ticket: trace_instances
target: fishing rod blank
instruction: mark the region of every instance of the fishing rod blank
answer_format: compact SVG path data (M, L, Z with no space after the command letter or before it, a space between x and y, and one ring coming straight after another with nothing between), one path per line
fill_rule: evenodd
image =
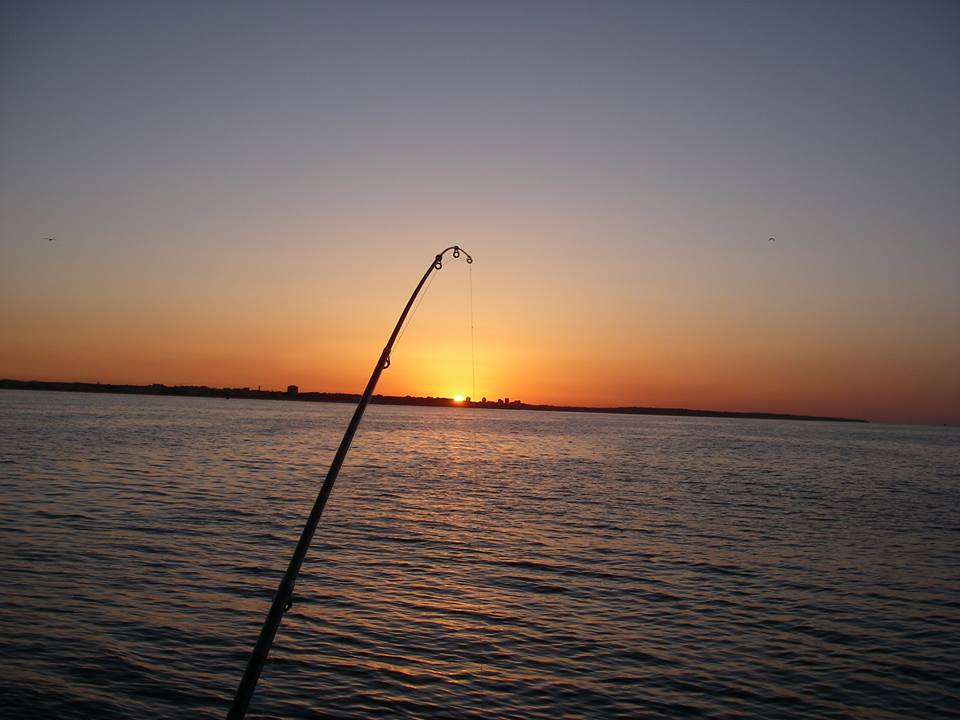
M287 569L278 587L228 714L228 720L242 720L245 715L283 616L293 605L292 595L298 575L328 498L331 492L360 422L382 372L390 365L390 353L406 318L416 298L433 270L441 270L443 257L450 250L455 259L464 254L467 264L474 262L472 257L457 245L446 248L435 257L419 282L403 310L395 327L375 366L371 376L349 423L307 520Z

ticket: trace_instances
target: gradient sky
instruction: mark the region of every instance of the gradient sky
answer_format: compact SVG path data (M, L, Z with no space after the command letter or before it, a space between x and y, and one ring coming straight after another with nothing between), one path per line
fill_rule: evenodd
M407 296L436 251L457 242L473 253L477 378L471 383L468 266L450 261L438 275L377 390L388 394L506 396L530 402L678 406L845 415L887 421L960 423L960 4L953 2L684 2L630 3L10 2L0 4L0 378L281 387L293 382L308 390L359 392Z

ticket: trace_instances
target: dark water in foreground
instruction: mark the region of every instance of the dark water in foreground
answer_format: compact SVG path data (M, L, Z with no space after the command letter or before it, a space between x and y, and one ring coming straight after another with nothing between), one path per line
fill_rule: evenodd
M556 717L881 718L957 716L960 700L960 436L956 429L383 407L371 407L329 505L251 710L257 717ZM267 607L352 407L345 405L0 391L0 716L62 718L223 717Z

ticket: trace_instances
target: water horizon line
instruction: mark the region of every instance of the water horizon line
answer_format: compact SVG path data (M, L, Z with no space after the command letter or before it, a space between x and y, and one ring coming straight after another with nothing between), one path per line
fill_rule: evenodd
M461 400L440 396L424 396L375 394L370 401L375 404L502 410L519 410L563 412L741 419L758 419L856 423L867 424L872 421L861 418L776 412L739 411L673 407L633 406L588 406L530 403L502 398L492 401L467 398ZM24 380L5 378L0 380L0 389L41 390L47 391L150 395L314 402L357 403L361 393L300 391L298 386L291 385L285 390L265 390L246 387L215 387L204 385L170 385L155 383L144 385L100 382Z

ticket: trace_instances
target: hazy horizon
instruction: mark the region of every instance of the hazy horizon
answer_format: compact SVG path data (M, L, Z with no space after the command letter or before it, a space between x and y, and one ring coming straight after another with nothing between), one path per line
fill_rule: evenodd
M582 405L545 402L532 404L523 398L509 395L497 397L482 397L435 395L420 395L384 393L377 389L373 397L384 397L417 400L445 400L451 402L454 409L484 403L491 405L517 402L526 407L554 409L561 412L568 408L576 410L617 410L627 408L642 410L671 410L710 413L728 413L734 416L743 415L769 415L799 418L864 422L873 424L912 425L935 427L951 427L951 423L903 423L878 421L863 417L822 415L818 416L782 411L760 411L749 408L730 408L690 406L602 405ZM242 385L233 386L215 383L187 384L157 382L143 383L118 383L107 380L40 380L36 379L0 377L0 382L31 383L35 382L68 385L101 385L109 387L126 387L149 388L158 384L167 390L206 388L212 391L233 391L275 393L277 398L234 396L238 399L265 400L297 398L307 395L351 396L359 399L363 389L346 390L307 388L297 386L296 394L289 397L289 388ZM25 388L25 392L43 391L62 392L70 390L36 388ZM183 396L216 399L221 399L220 395L200 396L187 394ZM178 393L160 394L159 396L180 397ZM424 405L423 407L449 407L445 405ZM74 391L79 393L90 392L83 389ZM0 388L1 389L17 390L22 388ZM421 406L413 402L414 407Z

